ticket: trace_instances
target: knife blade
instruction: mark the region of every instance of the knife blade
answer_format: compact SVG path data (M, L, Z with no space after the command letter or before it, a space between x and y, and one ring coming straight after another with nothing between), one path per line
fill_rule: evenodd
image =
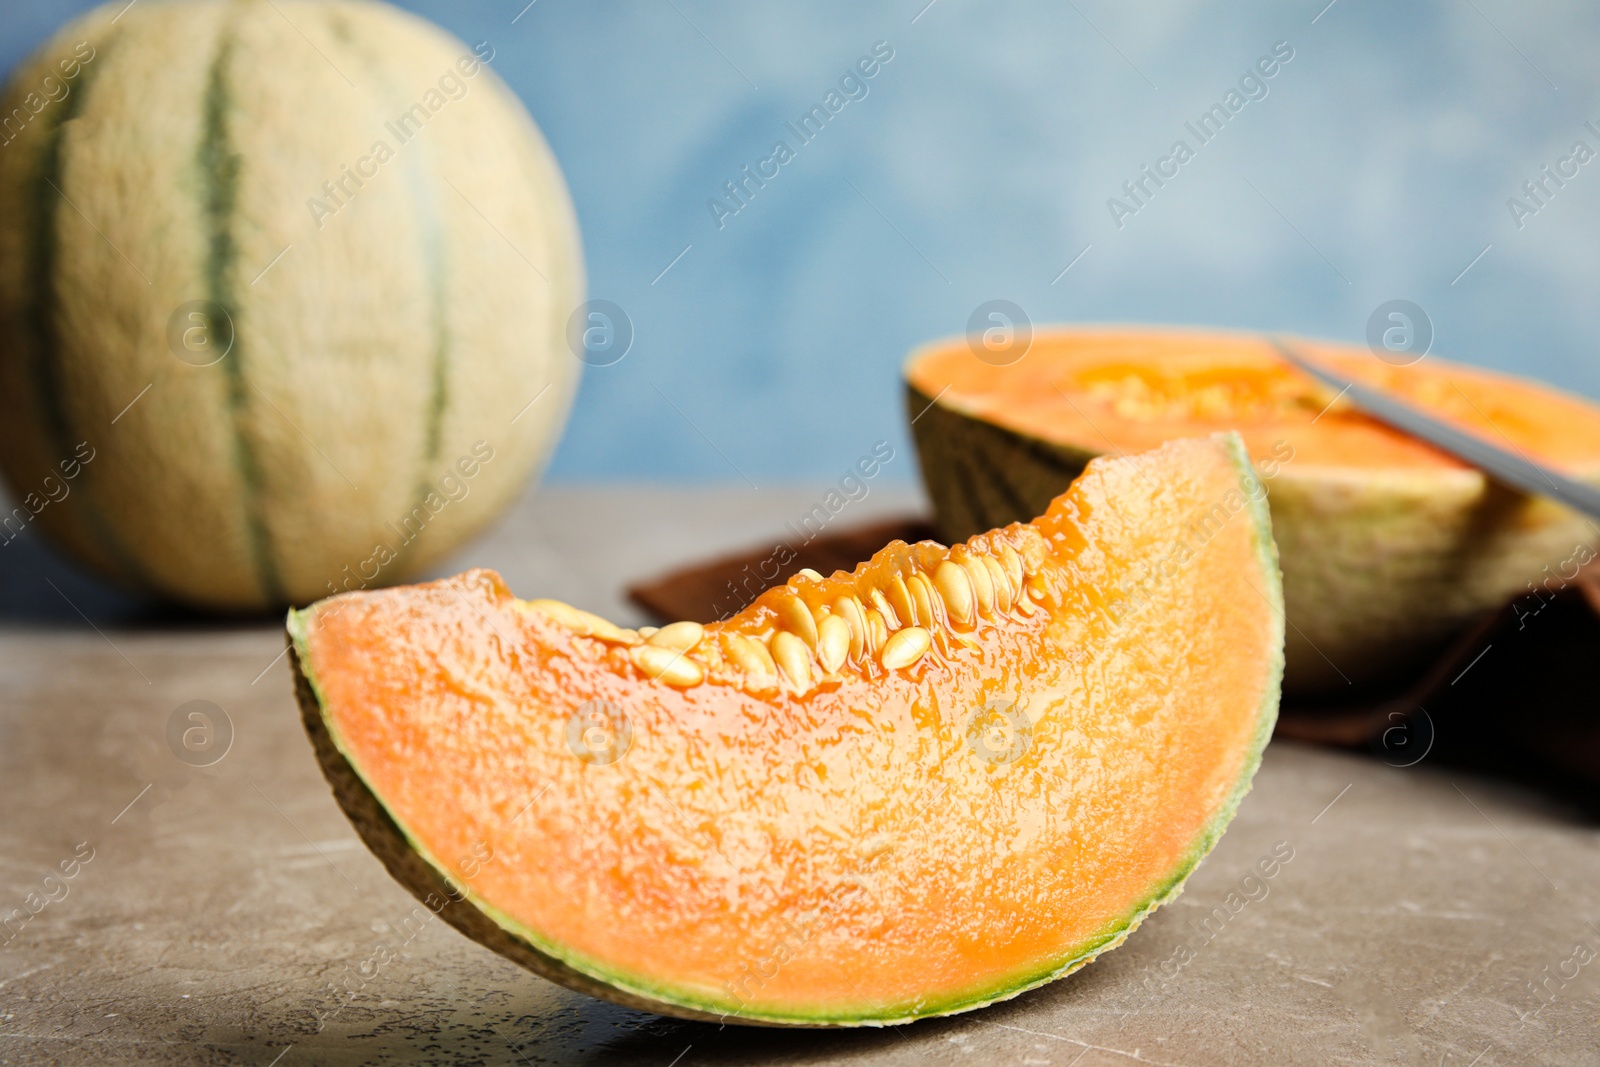
M1600 518L1600 490L1458 429L1381 390L1345 377L1300 355L1286 340L1274 337L1271 342L1283 358L1307 374L1348 397L1356 407L1385 424L1421 440L1483 471L1495 480L1528 493L1548 497L1595 518Z

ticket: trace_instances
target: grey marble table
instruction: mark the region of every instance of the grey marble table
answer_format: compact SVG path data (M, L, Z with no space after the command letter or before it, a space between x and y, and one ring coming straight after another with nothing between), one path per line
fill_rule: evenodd
M96 586L27 538L0 550L0 915L44 901L38 912L0 932L0 1064L509 1064L620 1063L675 1067L738 1063L1295 1064L1600 1064L1600 841L1593 823L1542 794L1426 761L1404 770L1362 757L1275 742L1233 827L1176 903L1155 915L1126 945L1074 977L986 1011L883 1031L827 1033L726 1028L658 1018L587 999L524 972L438 923L403 926L414 904L364 849L326 790L296 717L279 628L269 623L223 625L148 609ZM620 593L626 581L720 549L757 544L813 505L821 490L551 488L525 497L512 516L450 566L494 565L521 595L551 595L624 621L640 621ZM219 704L233 725L232 749L210 768L181 764L165 741L172 710L190 699ZM921 508L911 493L879 488L839 522ZM1260 857L1293 853L1269 882L1244 881ZM368 962L382 940L398 954L375 971Z

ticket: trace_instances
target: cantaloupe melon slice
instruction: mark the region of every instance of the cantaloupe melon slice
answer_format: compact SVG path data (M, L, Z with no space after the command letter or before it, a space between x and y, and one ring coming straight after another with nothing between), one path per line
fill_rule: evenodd
M487 570L421 586L338 595L288 618L305 722L338 800L391 874L465 933L543 975L600 997L673 1015L775 1025L877 1025L972 1009L1066 975L1119 943L1157 906L1170 899L1217 840L1249 785L1276 716L1282 660L1282 597L1266 507L1238 437L1180 441L1135 458L1098 460L1037 520L992 531L955 547L894 542L853 573L800 574L723 623L631 631L554 601L519 601Z

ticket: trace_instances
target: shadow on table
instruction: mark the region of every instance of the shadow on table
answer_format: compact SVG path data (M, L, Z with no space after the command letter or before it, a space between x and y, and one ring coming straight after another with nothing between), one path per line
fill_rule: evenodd
M585 998L575 1012L570 1008L547 1014L522 1016L498 1028L501 1035L526 1051L537 1050L538 1063L573 1062L665 1066L679 1057L696 1065L745 1064L779 1064L842 1060L875 1052L891 1051L903 1045L917 1058L926 1056L931 1043L981 1017L968 1014L923 1020L902 1026L829 1029L758 1027L672 1019ZM1025 993L1011 1003L1020 1006L1038 998L1072 995L1074 979ZM985 1014L992 1023L999 1008L989 1008Z
M256 625L281 618L278 613L237 616L223 616L201 613L120 588L70 561L30 528L12 540L0 542L0 624L69 629L90 625L101 628L222 629Z
M1596 698L1593 663L1600 650L1600 575L1592 573L1551 595L1526 597L1491 615L1461 637L1424 675L1387 693L1341 706L1285 706L1275 736L1365 750L1391 767L1436 766L1457 768L1519 784L1578 808L1589 822L1600 821L1600 702Z
M671 1034L680 1044L674 1050L662 1035L635 1034L605 1046L605 1060L659 1065L664 1051L670 1056L692 1045L695 1065L744 1064L782 1064L820 1060L840 1060L886 1050L904 1043L924 1050L928 1039L961 1024L952 1020L928 1020L905 1027L834 1030L786 1029L729 1026L723 1029L712 1023L683 1023Z

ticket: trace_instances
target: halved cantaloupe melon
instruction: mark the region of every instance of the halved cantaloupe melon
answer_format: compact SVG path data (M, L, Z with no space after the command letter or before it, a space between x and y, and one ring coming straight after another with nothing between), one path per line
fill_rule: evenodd
M942 535L952 539L1034 515L1097 455L1139 452L1174 438L1230 429L1239 431L1267 486L1282 565L1288 628L1286 692L1310 695L1380 677L1423 655L1512 595L1564 585L1600 546L1597 525L1560 505L1500 487L1473 468L1364 415L1281 359L1264 336L1128 326L1037 331L1023 359L998 367L976 357L965 338L939 342L913 352L905 368L913 432ZM1600 485L1600 406L1529 381L1428 357L1409 366L1387 365L1362 348L1298 340L1299 350L1357 380L1382 388L1463 429Z
M1180 441L1138 458L1098 460L1036 521L991 531L955 547L894 542L853 573L800 574L727 621L631 631L554 601L519 601L487 570L421 586L340 595L289 616L304 721L339 802L393 875L463 932L543 975L591 994L666 1014L775 1025L876 1025L971 1009L1062 976L1118 944L1180 885L1217 840L1249 785L1276 716L1282 647L1281 592L1265 502L1238 438ZM1127 574L1148 578L1135 599L1120 591Z

